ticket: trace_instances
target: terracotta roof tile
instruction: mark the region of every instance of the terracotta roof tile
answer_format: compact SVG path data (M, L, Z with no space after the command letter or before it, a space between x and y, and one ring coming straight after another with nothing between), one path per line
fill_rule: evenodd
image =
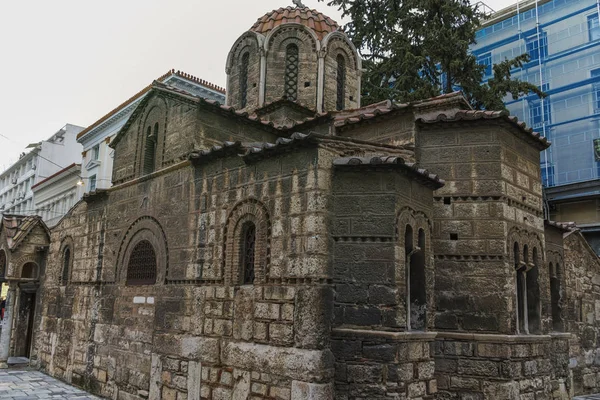
M441 113L433 117L420 118L416 121L421 123L430 124L444 122L470 121L483 120L492 120L497 119L505 121L514 126L524 133L531 139L535 141L543 150L549 147L551 143L546 138L541 136L538 132L534 132L532 128L528 127L524 122L518 120L518 118L514 116L510 116L507 111L490 111L468 110L459 110L451 116Z
M420 168L414 163L406 162L402 157L385 155L383 156L359 157L347 157L335 159L332 165L339 167L355 167L359 166L366 167L384 166L401 168L407 171L414 176L416 176L434 189L439 189L446 183L438 175L430 173L427 169Z
M316 34L321 41L329 33L341 30L340 26L333 20L316 10L305 7L303 8L295 8L290 6L285 8L281 8L272 11L259 18L255 24L249 30L265 35L280 25L288 23L298 23L311 28Z

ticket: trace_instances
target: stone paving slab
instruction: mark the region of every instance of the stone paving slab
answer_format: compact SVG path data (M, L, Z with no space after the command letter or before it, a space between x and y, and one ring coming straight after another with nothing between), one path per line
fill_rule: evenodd
M100 398L92 395L84 391L57 380L37 371L14 369L0 370L0 399L21 400L37 400L41 399L70 400L101 400Z

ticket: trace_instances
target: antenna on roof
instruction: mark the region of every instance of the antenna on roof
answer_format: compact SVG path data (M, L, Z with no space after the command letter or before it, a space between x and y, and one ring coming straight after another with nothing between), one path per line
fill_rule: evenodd
M300 8L305 8L306 6L300 1L302 0L292 0L293 4Z

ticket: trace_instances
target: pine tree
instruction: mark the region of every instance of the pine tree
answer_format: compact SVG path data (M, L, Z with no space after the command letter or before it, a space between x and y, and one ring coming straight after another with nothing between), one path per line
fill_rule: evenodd
M454 91L456 87L460 87L465 96L475 109L504 109L503 98L508 93L515 99L533 92L541 96L545 96L535 85L512 78L510 71L528 61L529 57L525 54L493 66L494 76L485 84L481 84L485 69L469 51L469 46L475 43L475 34L480 25L482 16L476 6L472 6L468 0L330 0L328 5L337 7L352 20L344 29L361 53L365 70L363 77L363 103L367 104L387 99L402 102L418 100Z

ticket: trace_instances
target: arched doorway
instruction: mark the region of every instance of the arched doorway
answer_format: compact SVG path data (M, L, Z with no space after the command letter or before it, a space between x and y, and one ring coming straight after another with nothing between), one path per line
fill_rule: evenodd
M39 266L34 262L26 262L21 268L21 272L19 286L18 302L16 305L16 332L22 333L15 336L15 341L14 356L29 358L33 341L36 303L39 273Z

